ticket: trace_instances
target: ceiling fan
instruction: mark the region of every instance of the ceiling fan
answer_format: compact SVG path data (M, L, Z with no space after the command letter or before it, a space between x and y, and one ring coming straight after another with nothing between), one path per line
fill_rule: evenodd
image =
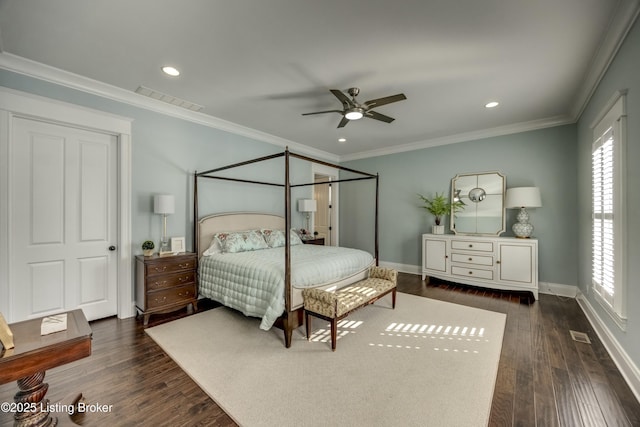
M303 116L335 112L344 115L337 127L342 128L351 120L357 120L366 117L385 122L390 123L396 119L371 110L376 107L407 99L403 93L371 100L359 104L356 99L361 89L355 88L349 88L347 92L351 97L351 100L341 91L334 88L329 91L340 100L344 110L329 110L302 114Z

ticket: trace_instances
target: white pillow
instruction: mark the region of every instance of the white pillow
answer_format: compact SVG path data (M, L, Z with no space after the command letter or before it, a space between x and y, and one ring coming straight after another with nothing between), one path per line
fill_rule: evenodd
M214 235L210 245L208 249L203 252L203 256L209 256L215 254L222 253L222 249L219 241L216 237L216 235Z

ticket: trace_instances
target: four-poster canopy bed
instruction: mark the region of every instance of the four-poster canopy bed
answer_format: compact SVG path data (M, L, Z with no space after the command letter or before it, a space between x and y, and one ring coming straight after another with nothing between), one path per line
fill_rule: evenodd
M378 265L378 176L355 170L291 152L287 149L283 152L225 166L194 174L194 230L195 244L199 262L198 279L200 295L211 298L223 304L252 316L262 317L261 329L269 329L273 323L283 329L286 348L291 347L292 331L303 324L302 289L306 287L318 287L322 289L337 289L364 278L373 264ZM355 249L296 244L301 242L291 227L291 188L327 184L327 182L315 183L291 184L289 163L291 157L349 172L361 176L330 181L334 183L365 180L375 180L375 206L374 255ZM284 189L284 216L256 213L219 213L199 217L198 179L213 179L260 185L276 186ZM284 183L277 183L220 176L220 172L277 158L284 158ZM235 250L232 246L237 243L241 245L252 242L261 246ZM242 241L234 240L240 233ZM226 246L232 249L226 250L220 246ZM248 302L238 300L248 298ZM284 270L281 264L284 257ZM292 266L292 257L296 263Z

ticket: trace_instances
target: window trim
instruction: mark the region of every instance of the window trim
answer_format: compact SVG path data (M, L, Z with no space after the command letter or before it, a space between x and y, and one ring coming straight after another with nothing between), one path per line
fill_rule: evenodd
M626 330L627 318L627 295L628 285L626 271L627 243L626 234L626 160L626 90L618 90L608 102L591 126L592 132L592 141L591 154L602 145L599 141L609 128L613 128L614 138L614 159L613 172L614 176L613 201L613 212L614 222L613 226L614 244L614 293L612 303L600 294L593 281L593 270L594 264L592 247L591 266L591 282L589 291L622 331ZM593 247L593 222L594 218L593 203L593 163L591 169L591 243Z

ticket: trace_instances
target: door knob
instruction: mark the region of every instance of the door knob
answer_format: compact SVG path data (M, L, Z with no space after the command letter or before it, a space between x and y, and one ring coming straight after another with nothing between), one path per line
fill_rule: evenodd
M115 251L116 249L116 247L112 245L108 247L108 250L111 251Z

